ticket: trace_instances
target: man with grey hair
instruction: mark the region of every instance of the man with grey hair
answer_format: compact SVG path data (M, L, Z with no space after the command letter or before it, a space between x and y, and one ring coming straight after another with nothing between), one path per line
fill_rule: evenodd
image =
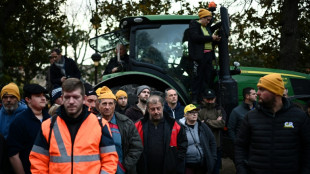
M144 149L137 166L138 173L146 173L150 174L165 173L165 174L184 173L185 169L185 159L187 147L187 140L184 128L166 113L163 112L164 101L162 97L156 95L152 95L147 101L147 113L144 118L140 120L135 124L137 128L143 143Z
M172 88L169 88L165 90L165 102L166 100L164 107L164 111L168 113L169 113L170 116L175 119L178 120L184 117L184 106L179 103L181 102L178 102L178 95L176 90Z
M149 97L150 97L151 89L150 87L146 85L142 85L142 86L137 87L137 91L138 103L135 105L134 105L126 110L125 115L129 117L133 122L135 122L144 116L146 112L146 108L147 106L146 104Z

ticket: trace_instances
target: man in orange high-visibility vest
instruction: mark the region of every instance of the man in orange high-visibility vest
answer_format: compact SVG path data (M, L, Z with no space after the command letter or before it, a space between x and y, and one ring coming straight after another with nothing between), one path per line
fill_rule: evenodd
M79 79L73 78L69 78L63 82L62 86L63 96L63 104L57 111L57 116L51 118L42 123L42 127L37 137L29 157L31 164L31 171L33 174L38 173L60 173L58 174L89 173L96 174L103 173L115 174L117 166L118 157L107 121L103 119L99 119L93 114L88 111L88 107L83 105L85 98L85 90L83 84Z

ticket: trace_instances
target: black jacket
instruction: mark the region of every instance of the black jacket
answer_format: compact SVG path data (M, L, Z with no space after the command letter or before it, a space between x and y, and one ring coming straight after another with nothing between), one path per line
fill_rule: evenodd
M240 128L242 122L247 112L249 112L251 110L249 105L244 102L242 102L242 103L233 109L229 117L228 126L228 134L230 138L231 138L234 143L236 139L236 136ZM255 106L255 102L253 105Z
M204 35L201 28L201 24L196 20L192 20L189 25L189 41L188 43L189 55L191 59L196 61L199 62L202 58L203 60L204 48L204 44L208 42L213 42L212 35L216 28L214 27L209 27L207 26L206 28L210 34L210 36L204 36Z
M186 133L183 126L182 126L178 123L166 113L164 112L164 153L163 170L162 174L183 174L185 170L185 160L187 148L187 140ZM143 119L140 120L136 123L135 124L138 129L138 130L141 137L141 133L140 131L142 131L143 137L143 144L147 144L148 130L148 126L149 116L150 115L146 114ZM148 169L147 168L147 152L148 148L144 148L143 152L137 166L138 173L145 174L147 174ZM171 137L172 131L172 129L175 123L179 126L180 126L180 130L178 134L177 135L177 147L173 146L170 146ZM137 125L142 125L142 129L139 130L139 126Z
M213 171L214 166L217 159L217 147L215 139L213 134L209 127L205 124L204 124L199 120L197 120L199 135L200 143L202 147L204 155L204 163L208 170L206 171ZM184 118L182 118L179 122L185 126L185 130L188 131L189 127L185 125L186 119Z
M299 109L291 105L291 103L286 99L282 97L283 105L282 109L274 114L270 112L265 108L259 106L254 110L247 113L242 124L236 140L235 149L235 161L238 174L256 173L273 174L295 174L304 173L302 174L310 173L310 124L306 114Z
M129 70L128 69L129 59L129 57L126 53L121 59L121 63L117 61L117 56L113 58L111 58L103 74L106 75L106 74L110 74L112 73L112 69L116 67L118 67L118 72L125 71Z
M135 122L140 119L144 117L142 110L135 104L136 105L133 105L130 107L125 111L125 115L130 118L133 122Z
M70 58L63 56L65 60L65 69L66 75L62 74L61 69L56 66L55 63L51 65L50 72L50 80L53 86L57 85L60 86L62 85L61 78L64 76L69 78L72 77L80 79L81 78L81 74L74 60Z
M126 170L126 173L130 174L133 173L137 173L136 170L136 164L138 161L140 157L143 150L143 146L138 132L134 124L128 117L117 112L115 112L116 121L121 135L122 148L124 160L123 158L123 164Z

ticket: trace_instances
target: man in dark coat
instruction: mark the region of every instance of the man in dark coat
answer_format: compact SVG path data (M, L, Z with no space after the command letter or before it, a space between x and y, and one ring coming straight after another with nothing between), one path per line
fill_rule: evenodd
M76 62L72 59L65 56L62 56L60 49L56 49L58 48L51 50L51 55L55 60L50 69L50 80L54 88L55 85L61 86L64 80L65 80L68 78L76 78L80 79L81 78L81 74L77 66Z
M234 143L236 139L236 136L240 128L240 126L244 118L245 114L251 110L253 110L255 107L257 96L255 89L251 87L247 87L243 89L243 102L239 105L233 109L230 115L228 123L228 134Z
M13 122L10 127L9 132L8 139L7 137L8 154L10 158L10 161L15 173L21 173L30 174L30 166L29 155L35 140L36 136L40 130L42 122L50 117L45 109L47 102L45 95L48 91L40 85L36 84L29 84L24 86L24 92L25 100L27 103L28 108L25 111L18 114Z
M151 89L149 86L145 85L140 85L142 86L137 87L137 91L138 103L134 105L133 105L126 110L125 115L129 117L133 122L135 122L140 119L143 118L147 111L146 106L147 108L146 104L149 97L150 97Z
M168 113L169 113L170 116L175 119L178 120L184 117L184 106L179 103L181 102L178 102L178 95L175 89L169 88L165 90L165 99L166 101L164 107L164 111Z
M129 58L129 54L128 56L126 46L122 45L123 44L118 44L115 51L116 52L116 56L110 60L106 68L105 67L104 75L128 70Z
M212 13L205 9L200 9L198 13L199 19L198 21L192 20L189 25L189 31L188 29L189 39L188 46L190 58L194 61L193 63L192 86L191 88L192 92L192 100L195 105L201 99L197 98L203 95L202 94L206 88L212 88L211 84L213 80L212 76L213 68L212 62L215 58L215 55L212 43L220 40L220 37L216 35L213 35L214 30L215 32L216 27L210 27L210 23L212 18Z
M147 109L149 114L145 114L144 118L135 123L143 143L144 149L140 159L137 166L138 172L142 174L180 174L184 173L185 169L185 160L187 145L187 140L185 131L183 127L167 114L168 113L163 112L164 101L162 97L156 95L152 95L147 102Z
M115 111L116 101L116 97L108 87L104 86L103 88L96 89L101 91L97 101L98 103L99 111L102 117L108 121L111 129L112 135L116 148L117 154L118 152L119 161L116 174L133 174L137 173L136 170L136 164L138 161L143 150L143 148L141 140L137 130L133 122L126 116Z
M237 172L239 174L257 173L272 174L303 174L310 173L310 123L305 113L298 108L293 106L283 95L284 87L284 83L280 74L274 73L261 77L257 85L258 87L257 93L259 106L255 109L247 113L242 124L235 143L235 160Z

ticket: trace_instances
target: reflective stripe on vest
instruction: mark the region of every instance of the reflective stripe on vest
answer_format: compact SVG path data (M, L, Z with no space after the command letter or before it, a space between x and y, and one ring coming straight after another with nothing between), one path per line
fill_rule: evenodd
M100 156L99 154L91 155L74 155L73 157L73 161L71 161L71 156L69 156L66 149L61 135L59 129L57 122L57 120L53 126L54 134L59 150L60 154L60 156L50 156L50 161L53 162L58 163L75 162L85 162L96 161L100 160Z
M43 155L49 156L49 151L39 146L35 145L33 145L32 151Z

